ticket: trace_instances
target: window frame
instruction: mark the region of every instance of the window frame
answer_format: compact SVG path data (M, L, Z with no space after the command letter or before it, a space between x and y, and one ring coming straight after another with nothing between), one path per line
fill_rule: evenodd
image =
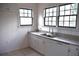
M71 4L76 4L74 3L67 3L65 4L59 5L59 11L58 22L58 27L67 28L76 28L77 26L77 22L78 10L78 5L77 8L77 14L70 15L72 14L68 15L60 15L60 7L63 6ZM61 16L66 17L64 16L69 16L70 19L70 16L76 16L76 22L75 27L67 26L59 26L59 17ZM62 10L65 12L67 10ZM74 9L70 9L68 10L72 10ZM70 20L69 18L69 22L70 24ZM78 4L78 3L77 2L77 4ZM70 13L71 13L71 12L70 11ZM64 22L64 19L63 20Z
M19 13L19 14L20 26L32 26L33 24L33 20L32 13L32 9L24 8L19 8L19 11L20 9L27 10L31 10L31 17L22 16L20 16L20 11ZM30 24L22 25L21 23L21 19L22 17L25 18L31 18L32 19L32 23Z
M56 7L57 8L57 6L49 7L48 8L45 8L45 15L44 15L44 26L47 26L47 27L57 27L53 25L45 25L45 19L47 17L49 18L49 17L57 17L57 15L56 16L46 16L46 9L55 8ZM57 14L57 10L56 10L56 14ZM49 20L48 21L49 21ZM52 22L52 21L51 21ZM49 22L48 23L49 23Z

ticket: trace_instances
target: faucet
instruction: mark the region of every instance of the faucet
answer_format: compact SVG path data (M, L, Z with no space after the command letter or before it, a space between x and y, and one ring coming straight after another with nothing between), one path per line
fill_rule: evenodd
M53 26L51 31L51 27L49 25L49 33L53 33Z
M53 31L53 27L52 27L51 31L52 35L54 32Z
M49 34L51 32L50 29L50 25L49 28Z

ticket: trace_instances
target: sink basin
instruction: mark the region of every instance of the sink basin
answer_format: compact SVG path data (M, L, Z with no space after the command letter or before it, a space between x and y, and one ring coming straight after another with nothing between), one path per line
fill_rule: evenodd
M50 33L45 33L41 34L41 35L49 37L55 37L55 35Z

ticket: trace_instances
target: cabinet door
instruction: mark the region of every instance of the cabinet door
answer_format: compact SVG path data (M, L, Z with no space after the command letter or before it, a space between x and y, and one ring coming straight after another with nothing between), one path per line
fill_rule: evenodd
M35 48L35 38L34 40L31 36L30 42L30 46L31 48Z
M38 39L38 46L39 44L38 48L39 47L38 51L43 54L45 54L45 40L44 39L40 37L40 39Z
M35 42L36 45L34 46L36 46L35 49L36 50L41 53L44 54L45 48L44 49L45 45L44 42L44 38L40 37L35 35L36 36L33 35Z
M47 40L47 51L46 55L51 56L67 56L68 54L68 46L66 44L58 42L51 40Z
M36 37L34 36L36 35L31 34L30 45L33 49L38 50L38 42Z
M31 34L29 34L29 45L32 49L33 47L33 42Z
M44 46L45 48L44 42L44 38L31 34L30 45L32 48L41 53L44 54L45 49Z
M78 56L79 54L79 47L78 46L70 45L69 44L69 48L70 52L69 50L69 56Z

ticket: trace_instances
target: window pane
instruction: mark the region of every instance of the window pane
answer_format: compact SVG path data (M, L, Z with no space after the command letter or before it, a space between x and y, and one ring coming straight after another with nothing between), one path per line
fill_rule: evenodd
M20 16L31 17L31 12L33 11L25 9L20 9Z
M56 21L56 17L53 17L53 21Z
M31 25L32 23L32 18L21 18L21 25Z
M32 24L32 18L26 18L27 22L27 24Z
M51 22L49 22L49 25L51 25Z
M27 14L23 14L26 16L27 18Z
M65 10L69 10L71 5L65 5Z
M50 13L54 12L53 11L53 8L50 8Z
M24 16L23 11L24 13L23 9L20 9L19 12L20 12L20 16Z
M24 13L27 13L29 11L25 10L24 9Z
M55 13L54 11L53 16L56 16L56 12Z
M27 12L31 14L31 10L27 10L29 11Z
M46 16L49 16L49 13L46 13Z
M56 22L52 22L52 25L55 26L56 26Z
M63 26L63 22L59 22L59 26Z
M53 16L53 13L50 13L50 16Z
M77 14L77 10L75 9L73 10L71 10L71 14Z
M59 17L59 22L62 21L63 21L63 17Z
M20 9L20 13L23 13L24 12L23 9Z
M60 11L63 10L64 10L64 6L60 6Z
M24 14L22 13L20 13L20 16L24 16Z
M70 22L70 27L76 27L76 22Z
M25 19L26 18L21 18L21 25L25 25L26 24Z
M76 21L76 16L70 16L70 21Z
M50 16L49 19L50 23L52 19Z
M48 22L45 22L45 25L48 25Z
M53 11L56 12L56 8L53 8Z
M68 11L65 11L65 15L70 15L70 10L66 10Z
M60 15L64 15L64 11L60 11Z
M48 18L45 18L45 21L48 21Z
M69 22L64 22L64 26L69 26Z
M64 19L64 21L69 21L69 16L65 16Z
M28 14L28 17L31 17L31 14Z
M77 9L78 5L79 4L71 4L71 9Z
M49 9L46 9L46 14L49 13Z

